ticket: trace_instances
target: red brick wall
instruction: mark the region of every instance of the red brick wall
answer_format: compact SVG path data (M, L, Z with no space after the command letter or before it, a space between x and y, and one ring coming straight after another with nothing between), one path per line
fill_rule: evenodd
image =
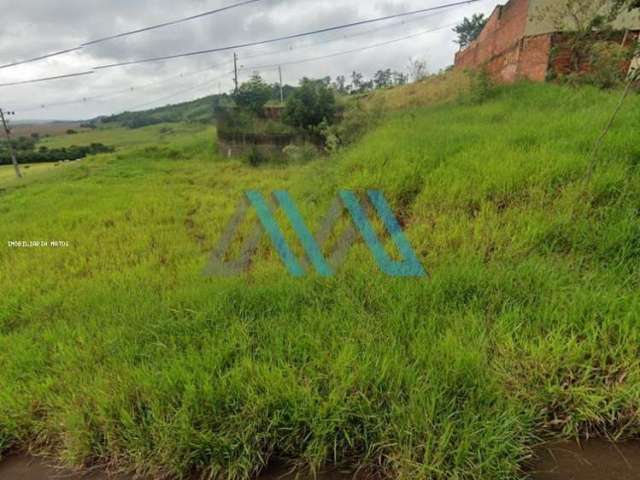
M546 34L528 37L524 37L528 20L529 0L511 0L506 4L495 9L477 40L464 50L456 53L455 64L456 69L471 69L484 67L497 82L510 83L522 78L534 81L545 81L550 69L556 73L569 73L572 69L570 53L567 48L566 35L560 34ZM626 36L626 44L632 43L637 36L637 32L632 32ZM625 32L620 32L612 40L621 43ZM579 66L580 71L589 71L589 64ZM630 65L626 64L620 67L628 71Z
M494 58L501 55L508 55L523 37L527 23L528 7L528 0L510 0L506 5L496 8L489 19L487 24L477 40L472 43L468 48L456 54L455 64L457 68L476 68L488 62L493 62ZM499 76L511 77L515 75L514 64L514 59L508 58L504 60L505 73L500 72ZM492 66L497 68L501 65L499 60Z
M534 81L545 81L549 66L549 60L553 43L551 34L547 34L525 38L522 40L517 77L528 79Z

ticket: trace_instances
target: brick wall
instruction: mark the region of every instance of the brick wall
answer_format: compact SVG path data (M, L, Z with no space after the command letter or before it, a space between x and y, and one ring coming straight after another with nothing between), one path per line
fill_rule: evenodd
M527 25L528 15L528 0L510 0L507 4L497 7L489 19L479 38L464 50L457 53L455 62L456 68L476 68L490 61L490 70L494 69L498 76L508 78L514 78L517 68L517 53L513 53L523 36ZM507 56L500 60L495 57Z
M545 81L550 70L558 74L568 73L572 70L571 53L567 47L567 35L560 33L545 33L530 35L526 33L530 22L529 13L539 0L511 0L507 3L495 9L477 40L471 43L468 48L456 54L455 65L456 69L470 69L485 68L496 82L510 83L522 78L534 81ZM623 31L615 33L608 40L621 43L624 37L627 45L632 44L637 38L637 31L633 30L625 35ZM588 71L590 64L579 65L579 70ZM629 62L621 66L625 71L630 68Z
M521 51L519 61L517 77L541 82L546 80L553 41L551 33L524 38L521 43Z

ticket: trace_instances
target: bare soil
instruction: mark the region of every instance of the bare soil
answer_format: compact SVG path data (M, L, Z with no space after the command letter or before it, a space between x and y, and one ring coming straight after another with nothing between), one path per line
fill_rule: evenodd
M640 441L618 444L597 440L582 442L565 442L549 444L539 448L533 461L528 467L528 480L640 480ZM5 480L135 480L130 476L110 476L103 472L76 473L50 466L43 460L31 456L16 455L6 458L0 465L0 479ZM281 467L261 476L260 480L292 480L296 478L300 480L312 479L312 475L302 475L297 477ZM313 480L346 480L354 478L353 474L338 472L328 472L320 475ZM364 479L360 476L356 476L360 480Z

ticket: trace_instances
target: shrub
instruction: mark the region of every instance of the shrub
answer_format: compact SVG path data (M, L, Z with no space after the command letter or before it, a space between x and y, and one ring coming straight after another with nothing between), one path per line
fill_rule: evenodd
M625 80L627 71L624 67L631 58L633 51L629 48L613 42L596 42L591 49L591 71L584 76L586 81L601 88L613 88L619 85Z
M333 92L325 81L305 78L301 81L301 85L290 97L287 101L283 117L284 122L292 126L302 128L308 131L314 131L323 123L331 124L334 122L336 113L336 100Z
M266 154L257 147L254 146L250 151L247 157L248 164L253 167L257 167L263 164L268 162L269 158Z
M302 145L290 145L286 146L283 150L283 154L286 160L290 162L296 162L305 163L313 160L318 155L318 151L316 147L311 144L306 143Z
M495 85L488 71L483 68L482 70L468 72L471 78L471 87L469 93L469 100L473 103L482 103L490 99L493 95L495 91Z
M326 124L322 125L321 132L325 142L325 146L328 151L334 151L341 147L347 146L354 143L358 140L368 131L376 127L384 117L386 110L384 98L378 97L368 103L357 101L348 104L344 112L342 121L340 123L333 125Z

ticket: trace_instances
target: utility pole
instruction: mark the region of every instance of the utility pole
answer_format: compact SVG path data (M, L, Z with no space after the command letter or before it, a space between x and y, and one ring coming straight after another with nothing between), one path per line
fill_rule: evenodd
M282 73L282 69L280 65L278 67L279 75L280 95L280 100L281 104L284 104L284 95L283 86Z
M238 82L238 67L237 63L238 59L238 55L234 52L234 76L235 90L235 94L239 93L238 92L239 87Z
M7 124L3 110L0 107L0 117L4 128L5 134L7 141L8 147L15 170L17 178L22 178L22 176L15 154L11 141L10 130ZM11 112L7 112L8 116Z

